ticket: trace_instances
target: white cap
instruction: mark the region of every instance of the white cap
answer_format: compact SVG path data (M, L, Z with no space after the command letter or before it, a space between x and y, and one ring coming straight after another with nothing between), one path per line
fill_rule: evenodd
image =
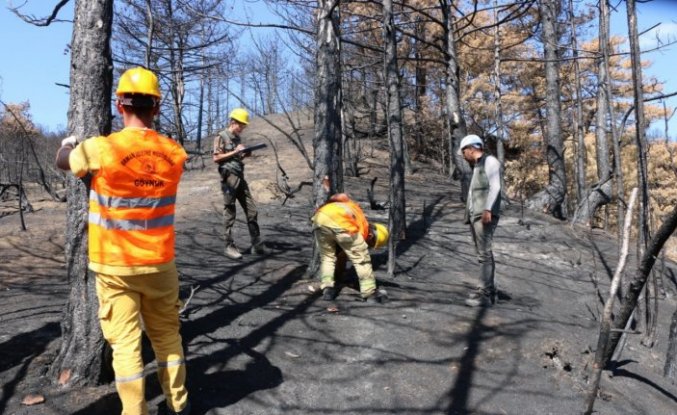
M482 139L478 136L473 134L465 136L461 141L457 152L458 155L462 155L462 152L465 147L473 145L474 146L481 148L483 147L483 143Z

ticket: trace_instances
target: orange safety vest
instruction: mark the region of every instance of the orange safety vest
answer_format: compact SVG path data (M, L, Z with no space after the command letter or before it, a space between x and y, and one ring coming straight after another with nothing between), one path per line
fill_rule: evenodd
M369 226L366 218L362 210L358 204L352 201L347 201L345 202L331 202L319 208L317 212L328 216L333 221L342 229L346 230L350 234L360 233L365 240L368 238Z
M91 184L89 211L89 260L94 263L115 266L137 266L162 264L173 260L175 240L174 223L175 203L178 185L187 156L182 147L172 140L163 136L152 130L136 129L126 129L105 137L95 138L100 158L100 169L94 174Z

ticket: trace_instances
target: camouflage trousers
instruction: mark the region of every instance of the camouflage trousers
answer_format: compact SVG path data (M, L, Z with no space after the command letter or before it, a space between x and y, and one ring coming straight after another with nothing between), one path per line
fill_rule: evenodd
M260 242L260 231L257 220L258 214L255 202L252 196L247 183L243 178L233 174L226 174L221 183L221 189L223 194L224 204L223 220L224 222L224 237L226 246L234 244L232 236L232 228L236 219L236 201L239 202L244 212L248 228L252 243L254 245Z

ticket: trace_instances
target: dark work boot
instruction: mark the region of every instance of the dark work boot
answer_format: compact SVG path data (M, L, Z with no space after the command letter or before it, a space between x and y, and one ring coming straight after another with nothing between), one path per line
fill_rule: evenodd
M266 247L262 241L258 241L258 242L253 243L251 249L251 253L254 254L263 255L267 253Z
M333 287L328 287L323 289L323 292L322 299L326 301L331 301L335 299L337 295L336 289Z

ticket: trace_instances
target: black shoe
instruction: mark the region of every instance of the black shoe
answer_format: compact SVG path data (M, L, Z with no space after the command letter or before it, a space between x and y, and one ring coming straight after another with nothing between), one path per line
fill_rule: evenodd
M251 254L263 255L267 253L267 250L263 242L260 242L253 244L251 248Z
M378 295L374 294L371 295L365 299L365 302L369 304L380 304L381 302L381 301Z
M328 287L324 289L323 290L322 299L326 301L331 301L335 299L337 295L336 289L333 287Z

